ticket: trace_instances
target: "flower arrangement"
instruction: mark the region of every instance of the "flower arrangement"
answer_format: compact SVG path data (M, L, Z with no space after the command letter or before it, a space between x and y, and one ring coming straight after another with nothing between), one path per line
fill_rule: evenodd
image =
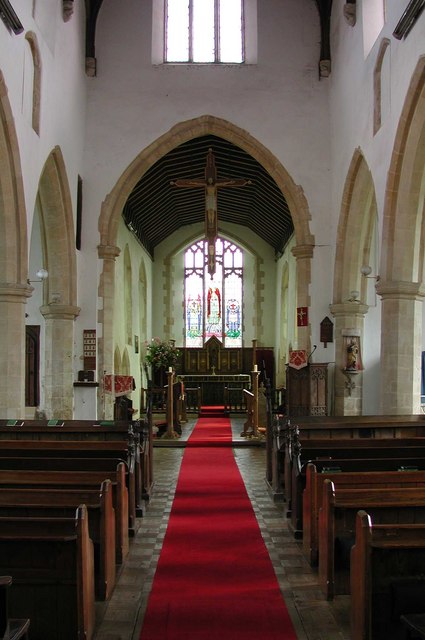
M171 341L164 341L157 337L151 339L151 341L144 342L146 351L145 358L145 362L151 365L153 369L158 370L162 368L175 367L180 353Z

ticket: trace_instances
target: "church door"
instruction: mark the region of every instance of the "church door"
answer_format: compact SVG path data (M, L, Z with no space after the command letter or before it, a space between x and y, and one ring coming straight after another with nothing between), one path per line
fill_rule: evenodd
M40 350L40 325L26 325L26 346L25 363L26 367L25 382L25 406L39 406L39 372Z

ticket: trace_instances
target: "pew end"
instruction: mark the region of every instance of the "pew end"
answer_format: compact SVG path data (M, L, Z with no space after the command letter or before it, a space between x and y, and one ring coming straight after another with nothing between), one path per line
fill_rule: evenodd
M19 640L22 638L28 640L28 631L30 624L30 618L22 619L9 618L9 590L12 584L12 576L0 576L0 637L9 640Z

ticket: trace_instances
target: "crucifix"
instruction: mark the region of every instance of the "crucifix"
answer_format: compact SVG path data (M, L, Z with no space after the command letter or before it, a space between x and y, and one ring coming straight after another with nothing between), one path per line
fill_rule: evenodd
M217 189L224 187L239 187L251 184L251 180L239 179L227 179L217 180L217 174L213 152L211 148L208 151L204 179L197 178L191 179L178 179L170 183L171 185L183 188L196 188L203 187L205 190L205 235L208 246L208 271L212 279L216 269L216 264L215 245L218 233L217 194Z

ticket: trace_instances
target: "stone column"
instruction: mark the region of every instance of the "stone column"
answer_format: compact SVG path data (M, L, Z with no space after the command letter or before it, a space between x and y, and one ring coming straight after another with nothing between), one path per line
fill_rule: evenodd
M98 296L103 300L103 307L98 310L98 322L102 328L98 336L98 375L99 385L98 408L98 417L105 419L113 419L114 413L114 398L113 394L104 394L103 378L105 373L111 374L114 373L114 311L115 289L115 260L120 255L120 250L117 246L105 245L98 245L98 257L103 260L103 268L100 279Z
M313 245L298 245L292 249L292 253L297 261L297 307L310 307L310 302L309 287L311 283L311 259L313 256ZM297 328L297 335L298 349L305 349L309 354L311 350L311 332L310 323L306 326Z
M25 350L26 346L25 327L25 305L33 290L31 286L24 284L0 283L0 408L2 417L16 419L25 418Z
M346 372L347 363L346 338L349 334L358 337L360 342L360 355L363 359L362 351L364 328L364 317L368 310L368 306L357 301L347 302L330 305L330 310L335 319L335 354L334 409L335 415L362 415L362 394L363 377L361 369L356 372Z
M398 281L386 282L378 281L377 286L377 293L382 297L381 318L381 405L383 414L405 414L420 413L421 377L422 323L422 303L424 295L419 283Z
M79 314L81 308L71 305L64 305L53 302L40 308L40 312L44 316L45 322L44 378L42 382L44 389L44 409L48 418L65 419L73 419L73 413L74 382L73 361L74 335L74 320Z

